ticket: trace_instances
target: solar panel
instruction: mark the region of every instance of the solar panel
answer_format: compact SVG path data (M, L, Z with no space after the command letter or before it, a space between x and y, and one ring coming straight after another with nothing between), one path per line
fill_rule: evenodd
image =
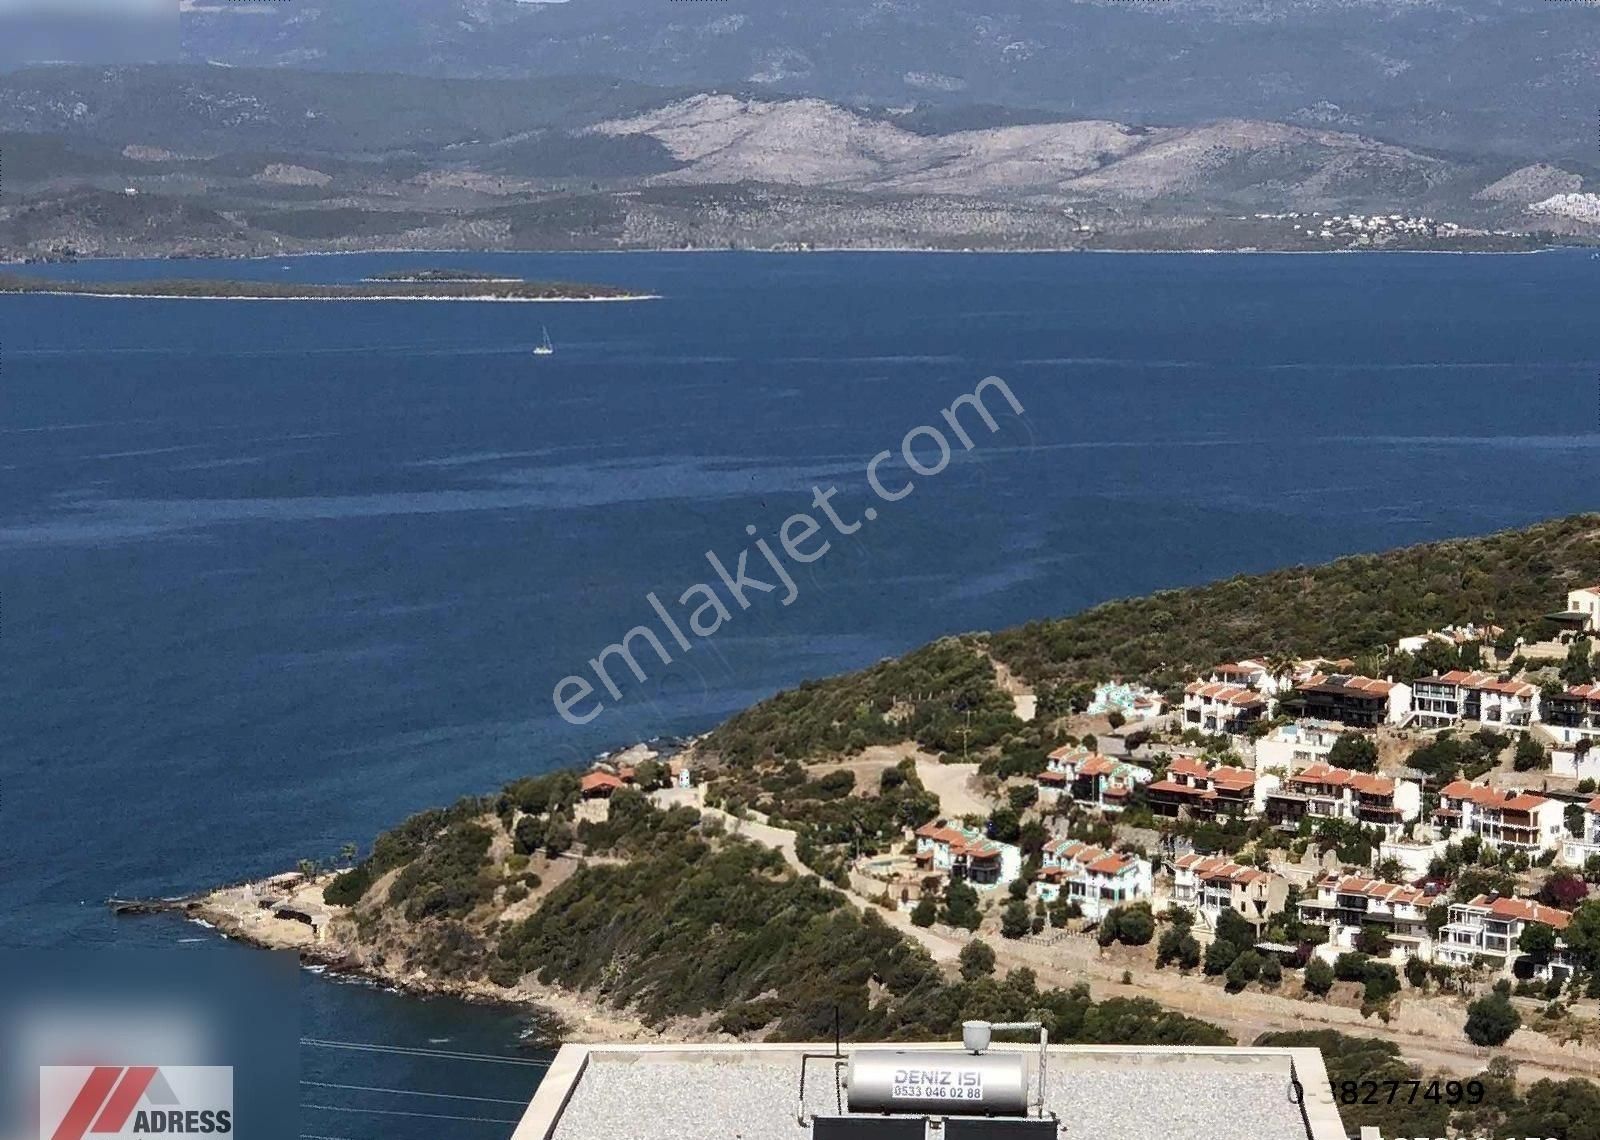
M860 1116L848 1117L833 1117L817 1116L812 1119L813 1140L926 1140L927 1119L921 1117Z
M966 1118L950 1117L944 1121L944 1140L1057 1140L1057 1122L1050 1119L1018 1119Z

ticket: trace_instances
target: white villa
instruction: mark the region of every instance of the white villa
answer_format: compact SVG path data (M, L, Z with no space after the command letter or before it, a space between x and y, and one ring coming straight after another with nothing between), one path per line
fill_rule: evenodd
M1285 779L1280 787L1270 790L1265 797L1266 814L1271 823L1285 829L1297 827L1303 818L1310 817L1314 821L1336 819L1384 828L1386 838L1395 838L1402 833L1406 824L1419 819L1422 813L1422 795L1419 783L1318 764L1313 765Z
M1531 793L1497 789L1457 779L1440 790L1440 806L1434 817L1435 823L1467 835L1477 835L1486 846L1524 851L1531 856L1560 849L1565 835L1564 806L1561 802Z
M1560 861L1570 867L1582 868L1590 857L1600 856L1600 797L1596 797L1585 804L1583 819L1583 834L1579 837L1566 836L1561 849Z
M1022 861L1021 850L1014 845L989 839L976 830L952 824L941 818L916 829L916 861L921 866L948 874L951 878L963 880L978 888L1003 887L1020 876Z
M1568 592L1566 609L1568 613L1584 615L1587 619L1584 628L1592 632L1600 632L1600 584L1584 587Z
M1469 902L1450 904L1448 922L1440 931L1434 949L1435 960L1449 965L1467 965L1481 957L1502 970L1509 969L1522 955L1517 945L1523 930L1530 922L1552 926L1559 934L1569 923L1571 916L1568 912L1546 906L1527 899L1502 897L1491 894L1477 896ZM1548 962L1535 964L1533 975L1547 980L1554 972L1569 976L1573 971L1573 962L1558 938L1557 949Z
M1149 899L1152 891L1152 868L1148 861L1132 855L1113 852L1074 840L1061 839L1047 843L1042 850L1042 868L1033 886L1036 897L1048 903L1064 898L1079 903L1086 918L1097 921L1113 908L1128 903Z
M1333 746L1345 732L1341 727L1304 722L1293 722L1279 727L1254 743L1254 766L1257 771L1280 771L1287 776L1318 763L1326 763Z
M1227 859L1195 853L1182 856L1174 861L1172 903L1195 914L1204 928L1214 929L1222 911L1231 909L1260 930L1272 915L1282 910L1287 902L1288 881L1276 873L1237 864Z
M1435 900L1417 888L1354 876L1333 875L1320 880L1315 887L1316 893L1300 901L1298 908L1301 920L1328 928L1330 952L1353 950L1364 926L1380 926L1393 943L1388 958L1395 960L1416 956L1428 959L1431 947L1426 924L1427 913Z

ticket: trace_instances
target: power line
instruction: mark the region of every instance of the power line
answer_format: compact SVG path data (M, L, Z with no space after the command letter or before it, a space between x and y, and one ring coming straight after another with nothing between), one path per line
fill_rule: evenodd
M433 1119L438 1120L512 1124L520 1123L518 1119L472 1117L397 1110L345 1107L316 1104L301 1104L302 1109L345 1113L383 1115Z
M425 1049L414 1047L301 1038L299 1044L310 1047L425 1057L440 1059L473 1061L530 1067L549 1067L551 1061L489 1055L456 1051Z
M305 1080L299 1082L304 1086L337 1090L437 1098L525 1106L526 1100L480 1097L456 1094L333 1083Z

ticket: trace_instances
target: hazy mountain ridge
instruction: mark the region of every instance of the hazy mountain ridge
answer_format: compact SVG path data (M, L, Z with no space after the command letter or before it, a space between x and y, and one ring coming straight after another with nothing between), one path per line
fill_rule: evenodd
M1428 227L1392 233L1312 232L1311 214L1426 215L1452 223L1448 236L1528 244L1523 231L1600 236L1591 168L1427 151L1332 128L1233 118L1198 124L1136 124L985 107L863 110L816 98L671 91L599 80L521 81L442 80L215 68L43 69L0 77L0 138L6 179L0 199L0 251L7 255L287 252L385 247L582 248L780 244L1010 248L1329 248L1435 242Z
M672 4L651 0L570 0L565 3L520 3L508 0L298 0L292 4L192 4L184 23L188 58L240 64L465 76L625 75L646 83L701 89L748 86L854 104L958 101L1047 108L1077 118L1181 125L1233 117L1335 127L1407 144L1557 161L1593 157L1593 62L1600 57L1600 26L1585 4L1535 0L1181 0L1067 0L1047 7L1027 0L775 0L764 3Z

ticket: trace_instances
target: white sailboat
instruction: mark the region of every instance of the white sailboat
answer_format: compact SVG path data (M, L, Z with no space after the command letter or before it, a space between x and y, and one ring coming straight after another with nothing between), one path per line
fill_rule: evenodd
M549 336L547 327L543 327L543 339L541 344L537 346L532 350L534 355L553 355L554 351L553 345Z

